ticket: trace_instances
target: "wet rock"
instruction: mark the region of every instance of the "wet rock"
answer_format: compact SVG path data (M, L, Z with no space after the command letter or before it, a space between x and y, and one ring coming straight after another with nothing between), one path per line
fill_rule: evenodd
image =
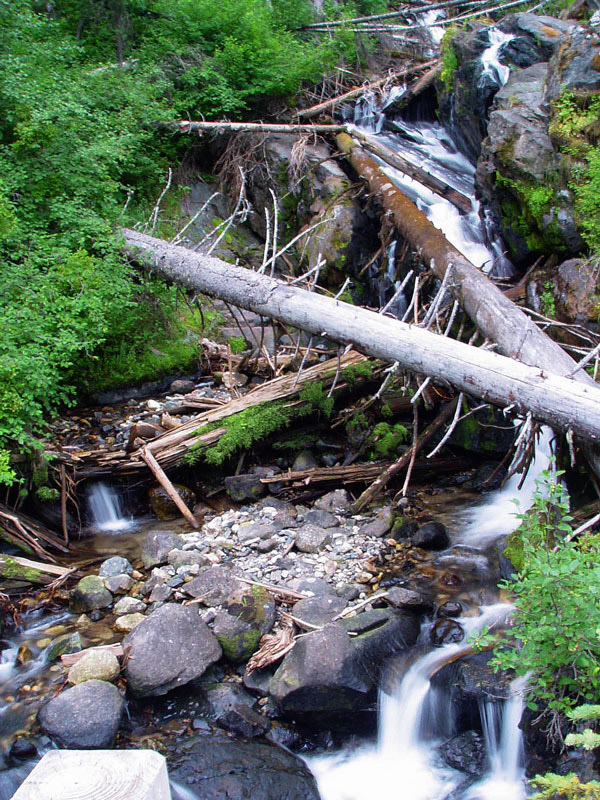
M163 487L155 487L149 491L149 498L152 509L158 519L163 520L175 519L181 516L181 513L173 501L169 496ZM195 494L188 488L179 484L172 484L185 504L189 507L193 507L195 503Z
M104 581L105 587L113 594L123 594L129 591L133 587L134 583L133 579L128 575L122 574L105 578Z
M507 474L507 470L503 466L493 463L487 463L482 465L477 469L473 478L465 482L465 488L483 492L492 491L501 488Z
M470 730L456 736L441 745L437 750L447 765L461 772L475 777L482 776L486 768L486 756L485 743L482 735L474 730Z
M267 492L267 488L266 484L261 483L261 476L256 474L247 474L243 475L231 476L225 478L224 484L227 493L234 502L242 502L245 500L255 500L263 496Z
M300 552L309 553L316 553L327 545L332 542L332 536L330 531L314 525L307 524L300 528L295 537L295 546Z
M387 594L386 601L394 607L407 610L424 613L432 610L433 604L430 598L417 591L399 586L395 586L387 590Z
M111 682L115 681L118 677L120 673L120 666L118 660L114 654L106 650L97 650L93 649L85 652L75 664L70 669L68 673L68 682L75 685L91 680L97 680Z
M170 388L170 392L173 394L186 394L194 391L195 387L194 381L185 379L176 379L171 383Z
M465 633L463 627L455 620L447 618L441 618L436 621L431 629L429 636L431 643L436 647L440 647L446 644L460 642L464 639Z
M203 711L208 718L213 721L217 721L221 716L234 707L243 705L253 709L256 704L255 700L239 683L231 682L222 682L210 686L210 688L204 690L202 697L202 703Z
M119 616L115 621L113 628L120 632L128 633L132 631L146 618L144 614L135 612L134 613L130 613Z
M64 691L44 705L38 713L38 720L42 728L59 746L71 749L85 749L110 748L118 730L124 710L124 702L118 689L112 684L104 681L90 680Z
M120 599L114 606L114 612L117 616L134 613L143 613L146 609L146 604L142 601L136 598L127 596Z
M310 469L318 466L317 458L309 451L301 451L296 457L292 466L292 471L300 471Z
M420 629L419 617L413 613L405 613L391 609L374 609L359 613L354 617L346 618L340 622L346 631L358 634L351 639L354 656L375 684L381 678L381 670L389 659L416 644Z
M265 668L263 669L256 669L250 672L246 670L243 677L243 684L245 688L256 695L263 697L268 695L269 684L273 674L273 669Z
M195 739L182 743L169 763L170 778L183 785L198 797L239 800L321 800L314 778L302 760L288 751L270 743L254 740L233 740L225 734L215 733L209 736L200 735Z
M437 616L440 617L453 618L460 617L463 611L463 607L459 602L453 601L448 601L438 607L437 612Z
M59 658L62 654L74 653L82 650L82 642L80 634L77 632L72 634L65 634L53 639L46 653L46 658L48 662L52 662Z
M388 536L396 541L400 541L410 537L419 529L419 523L412 519L404 517L397 517L394 521Z
M149 531L147 536L142 546L141 557L145 568L148 569L152 567L166 563L170 552L175 549L177 549L182 545L183 541L181 537L171 531L165 530L158 529Z
M293 606L292 613L294 617L315 626L323 626L330 622L340 613L346 608L346 600L334 595L326 594L316 596L298 601Z
M176 570L183 566L196 564L204 566L208 564L206 556L192 550L184 550L175 548L168 553L167 561Z
M238 736L249 738L263 735L270 729L271 723L254 709L256 700L238 684L230 683L222 683L206 691L203 700L206 715L222 728Z
M529 67L536 63L548 61L570 37L571 33L577 28L577 24L572 21L562 20L552 17L525 12L507 16L499 25L500 29L507 33L513 34L515 38L503 47L503 56L506 62L511 62L517 67Z
M442 523L436 522L431 522L422 526L412 535L411 539L414 546L429 550L443 550L449 546L450 540L445 527Z
M371 536L377 538L381 538L389 531L393 524L394 520L393 510L390 506L381 510L374 519L362 525L360 529L361 535Z
M19 736L13 743L9 752L9 758L13 761L19 761L38 758L38 751L34 742L24 736Z
M213 625L213 632L222 648L224 657L233 663L245 663L258 648L260 639L262 634L257 626L247 623L224 611L216 613Z
M264 736L269 730L271 726L271 722L251 708L244 706L235 706L220 717L217 724L222 728L228 731L236 736L243 737L247 739L259 736Z
M339 520L335 515L327 511L316 508L306 513L304 519L305 523L318 526L323 528L327 528L339 526Z
M105 586L103 579L98 576L89 575L80 580L75 588L71 593L70 600L70 608L75 613L79 613L108 607L112 605L113 599L112 595Z
M131 575L133 568L130 562L126 558L119 556L114 556L104 561L100 567L99 572L99 576L105 578L113 577L122 574Z
M325 628L297 641L292 651L287 654L271 680L270 693L285 714L303 715L357 711L365 706L372 688L372 683L358 662L350 637L340 623L330 623Z
M343 515L350 510L351 502L346 490L338 489L324 495L314 503L314 508L330 512L330 513Z
M219 659L222 651L216 639L198 615L197 609L173 604L165 604L142 621L123 641L124 648L129 650L129 657L124 671L130 691L139 696L161 695L202 675L208 667Z
M184 585L183 591L192 597L201 599L207 605L218 605L226 601L231 594L243 586L237 578L235 572L227 566L218 565L201 569L196 578Z

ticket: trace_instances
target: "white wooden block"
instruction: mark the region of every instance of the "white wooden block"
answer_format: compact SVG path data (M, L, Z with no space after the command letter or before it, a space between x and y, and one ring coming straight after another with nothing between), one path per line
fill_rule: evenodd
M55 750L45 754L25 781L13 796L12 800L171 800L166 762L163 756L151 750Z

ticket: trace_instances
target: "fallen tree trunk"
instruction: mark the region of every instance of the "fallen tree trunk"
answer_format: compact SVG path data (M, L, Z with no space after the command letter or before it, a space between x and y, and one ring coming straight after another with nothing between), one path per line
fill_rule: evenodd
M504 320L519 342L515 355L533 358L538 354L543 367L528 365L491 352L470 346L333 298L318 295L210 257L199 255L186 249L132 230L122 230L128 253L146 269L165 279L293 326L353 346L359 351L387 361L396 361L406 369L452 385L466 393L501 407L513 406L520 415L531 411L532 416L558 430L571 430L585 440L596 443L600 438L600 387L590 381L583 383L553 373L547 364L553 364L568 375L575 363L524 317L529 334L523 337L522 330L512 318ZM465 300L478 319L486 320L490 314L478 306L477 300L465 295ZM500 325L499 332L506 349L513 349ZM498 302L495 307L509 318L504 303ZM486 303L485 293L479 302ZM527 339L536 340L532 346ZM154 448L156 440L148 446Z
M325 134L338 133L346 129L344 125L326 124L276 124L257 122L241 122L219 121L209 122L183 120L177 123L162 123L168 127L186 133L193 131L201 132L206 131L226 130L234 132L246 131L272 133L308 133Z
M446 199L465 213L470 213L472 209L472 204L470 199L443 181L417 165L413 164L384 145L360 131L353 131L352 135L361 141L362 146L388 164L421 183L435 193Z
M390 82L397 81L433 67L437 69L440 63L439 59L435 59L425 63L414 66L386 76L378 80L366 83L345 93L306 109L302 109L296 112L295 116L299 119L312 119L317 117L326 112L332 111L336 106L354 99L358 97L366 91L378 88ZM416 83L412 90L416 90Z

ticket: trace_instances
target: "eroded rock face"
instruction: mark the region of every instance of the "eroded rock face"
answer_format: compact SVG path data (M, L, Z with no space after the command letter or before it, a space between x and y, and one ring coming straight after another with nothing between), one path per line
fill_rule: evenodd
M38 715L38 720L43 730L61 747L73 749L86 749L109 748L112 744L118 729L124 709L124 702L118 689L110 683L98 680L90 680L64 691L41 708Z
M527 285L527 300L530 307L539 312L565 322L573 322L581 324L598 321L600 309L600 294L598 286L598 271L595 263L582 258L565 260L557 269L534 271Z
M199 616L196 608L167 603L145 618L123 641L123 646L129 655L124 672L130 690L138 696L160 695L200 677L208 667L219 659L222 653L221 648L217 640Z

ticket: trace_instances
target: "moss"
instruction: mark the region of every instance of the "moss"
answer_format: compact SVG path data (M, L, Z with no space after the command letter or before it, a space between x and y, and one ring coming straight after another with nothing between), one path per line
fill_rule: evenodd
M228 343L231 349L232 354L240 354L246 351L248 347L246 340L242 337L235 336L228 339Z
M370 446L369 459L374 460L382 459L397 452L399 446L407 440L409 435L407 428L398 423L392 426L386 422L376 424L370 436Z
M564 252L566 247L556 221L549 219L555 207L559 205L554 186L555 181L550 175L546 185L534 184L528 181L509 178L497 171L495 177L496 185L504 189L514 197L514 201L504 195L501 205L505 223L524 239L529 250L533 252Z
M452 91L454 87L454 76L459 66L459 59L453 41L457 32L456 26L449 26L444 35L441 42L442 68L440 77L445 90L448 93Z
M11 579L24 580L33 583L38 583L42 582L42 573L36 569L23 566L10 557L2 555L0 572L5 579Z
M507 536L506 546L502 554L512 565L517 572L520 572L523 567L524 555L522 536L519 528Z
M274 450L286 450L294 452L304 450L309 448L314 444L318 437L314 434L298 434L298 435L273 443Z
M363 378L367 380L371 378L373 373L373 366L371 362L367 361L365 361L351 365L343 369L341 373L342 377L348 384L351 388L355 385L359 378Z
M229 660L235 663L241 663L247 661L258 648L261 635L260 629L253 629L248 631L230 635L222 635L216 636L222 648L224 656Z

